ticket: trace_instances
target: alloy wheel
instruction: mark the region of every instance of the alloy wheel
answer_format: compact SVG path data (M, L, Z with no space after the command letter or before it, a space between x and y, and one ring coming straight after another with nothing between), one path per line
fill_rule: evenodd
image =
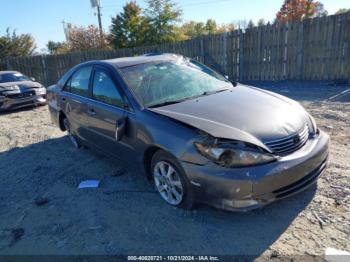
M162 198L168 203L175 206L180 204L183 199L184 193L184 188L180 179L179 175L175 169L170 163L163 161L159 161L154 167L153 173L154 177L155 184L158 191Z

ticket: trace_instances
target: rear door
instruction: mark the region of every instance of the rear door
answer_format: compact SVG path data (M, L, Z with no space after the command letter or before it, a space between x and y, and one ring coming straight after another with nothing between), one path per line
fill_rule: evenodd
M108 154L116 156L120 158L127 159L133 154L133 150L128 142L127 135L127 127L124 135L121 140L117 141L116 132L120 123L127 123L127 119L129 112L125 107L126 103L124 96L122 94L122 90L119 88L118 83L109 69L102 66L97 65L94 67L91 85L91 100L89 102L87 110L88 114L88 123L90 134L89 140L93 142L98 148L104 151Z
M87 105L89 101L89 92L90 78L92 73L93 65L88 65L79 68L74 72L65 85L61 94L61 107L64 111L70 123L72 131L82 139L86 140L87 136Z

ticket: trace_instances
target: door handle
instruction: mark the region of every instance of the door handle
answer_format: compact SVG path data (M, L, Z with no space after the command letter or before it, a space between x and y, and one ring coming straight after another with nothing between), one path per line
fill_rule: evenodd
M91 108L92 109L88 109L88 114L91 115L96 115L96 114L95 110Z

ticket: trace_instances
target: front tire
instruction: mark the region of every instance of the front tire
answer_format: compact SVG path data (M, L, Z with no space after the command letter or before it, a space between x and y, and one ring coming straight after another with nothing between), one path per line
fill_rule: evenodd
M180 207L186 209L192 209L194 204L193 195L189 182L182 168L176 159L168 153L161 150L156 152L152 159L151 167L153 178L154 183L156 190L162 198L166 202L170 205Z
M68 119L65 117L63 120L63 124L68 134L69 138L71 142L75 148L79 149L81 146L76 138L72 133L71 131L71 127Z

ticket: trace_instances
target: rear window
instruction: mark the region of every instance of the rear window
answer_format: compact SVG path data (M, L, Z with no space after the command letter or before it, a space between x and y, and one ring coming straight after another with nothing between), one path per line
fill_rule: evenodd
M89 93L89 85L90 77L92 69L92 66L85 66L85 67L78 69L72 76L70 80L69 80L64 88L65 91L82 96L83 96L87 97Z

